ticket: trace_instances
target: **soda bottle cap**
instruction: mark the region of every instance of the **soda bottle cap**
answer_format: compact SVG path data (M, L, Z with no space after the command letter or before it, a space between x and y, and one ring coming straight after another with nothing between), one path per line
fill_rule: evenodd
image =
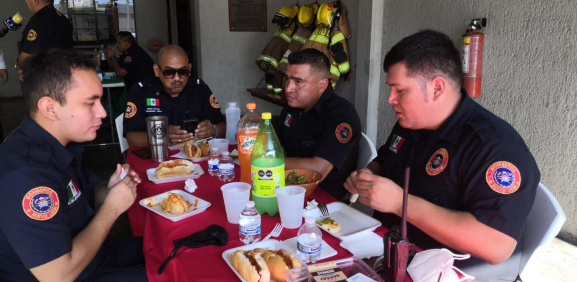
M306 216L305 219L305 223L308 224L315 224L315 218L311 216Z
M248 208L252 208L256 205L255 204L253 201L249 201L245 203L245 207Z
M255 110L256 108L256 103L247 103L246 106L247 110Z
M270 120L271 118L271 113L269 112L263 112L261 116L263 118L261 119L266 119Z

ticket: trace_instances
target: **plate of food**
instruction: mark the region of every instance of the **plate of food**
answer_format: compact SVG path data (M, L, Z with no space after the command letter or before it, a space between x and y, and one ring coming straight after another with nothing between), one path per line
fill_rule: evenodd
M196 141L193 139L190 140L174 144L170 143L168 145L168 149L173 150L177 150L183 148L184 145L187 144L194 144Z
M211 203L190 194L181 190L173 190L147 198L143 199L138 203L143 207L152 211L174 222L184 219L202 212L212 205Z
M156 168L151 168L146 171L147 176L150 181L156 184L160 184L173 182L182 181L189 179L196 179L205 173L204 172L200 165L194 163L190 161L186 160L178 159L180 160L172 160L163 162Z
M311 216L315 217L318 226L331 235L341 240L344 240L354 235L368 231L372 231L381 225L381 222L341 202L335 202L326 205L330 215L328 217L322 215L321 211L317 208L303 211L303 216Z

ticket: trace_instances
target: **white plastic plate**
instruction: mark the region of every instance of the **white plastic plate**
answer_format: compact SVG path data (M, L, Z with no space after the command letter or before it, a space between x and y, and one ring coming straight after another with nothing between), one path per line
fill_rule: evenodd
M173 190L168 192L181 195L183 198L185 200L192 204L194 204L197 199L198 203L195 210L192 206L187 213L181 214L173 214L168 212L164 212L160 204L164 199L168 198L168 194L166 192L148 198L142 199L139 203L141 206L154 212L161 216L166 218L174 222L180 221L181 220L203 212L209 207L211 206L211 203L199 198L184 191L180 190Z
M329 234L341 240L344 240L356 234L368 231L373 231L382 224L377 220L343 203L339 202L335 202L326 205L329 211L329 217L338 222L341 226L341 230L337 233L330 232L317 224L320 228L325 230ZM313 216L317 220L322 221L325 217L318 208L309 210L305 210L302 216Z
M161 184L175 182L180 181L184 181L188 179L196 179L200 177L200 176L204 174L204 172L200 165L196 164L193 164L193 172L192 174L179 176L162 178L160 179L156 178L155 174L156 168L147 169L146 172L148 179L152 182L156 184Z
M259 242L253 244L245 245L227 250L222 253L222 257L228 265L234 272L238 276L241 281L246 282L246 281L234 267L232 264L231 257L232 253L238 250L242 250L246 251L253 250L257 248L262 248L272 250L284 249L292 253L300 261L297 254L296 245L296 237L292 238L284 241L270 240ZM333 256L338 253L323 240L322 244L321 255L319 260ZM277 280L271 279L270 281L274 282Z

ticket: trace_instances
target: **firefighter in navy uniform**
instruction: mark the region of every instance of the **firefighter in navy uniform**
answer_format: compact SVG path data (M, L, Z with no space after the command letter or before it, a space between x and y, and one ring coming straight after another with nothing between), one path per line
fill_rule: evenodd
M116 242L108 241L108 234L117 217L131 206L136 197L136 185L141 182L139 176L127 166L127 176L120 180L121 168L119 163L108 184L99 185L100 179L82 166L83 143L94 139L102 118L106 117L106 113L100 102L102 87L91 60L80 54L71 51L54 49L35 53L25 62L23 92L28 111L19 128L12 133L0 147L0 276L2 281L117 281L129 278L135 281L146 281L146 271L143 265L142 239L130 238ZM95 193L104 200L95 202Z
M329 60L323 53L315 49L304 49L289 55L285 88L285 92L289 106L284 108L278 121L275 125L275 130L286 153L285 158L285 170L303 168L320 172L324 177L318 186L339 200L345 201L347 190L342 186L349 174L356 169L361 131L360 119L354 107L345 99L336 95L329 83Z
M154 61L146 51L136 43L132 34L126 31L122 31L118 33L116 40L117 41L116 45L118 50L121 54L118 60L114 58L115 54L114 50L110 48L106 50L106 55L109 60L109 64L118 76L124 77L127 89L130 90L133 85L141 81L154 77L154 71L153 69Z
M520 135L506 122L474 102L460 86L462 80L460 56L450 39L444 34L432 31L422 31L400 41L385 57L384 66L387 75L386 82L391 88L388 100L399 119L386 142L378 151L378 157L365 168L351 174L345 185L350 192L359 194L359 200L375 209L374 217L379 219L387 229L400 224L405 167L410 167L410 180L408 206L408 239L421 249L447 248L457 253L470 253L472 258L462 261L455 261L455 265L466 273L475 277L475 281L514 281L518 274L521 255L522 236L527 216L533 204L540 177L540 173L534 159Z
M153 65L156 77L136 84L128 94L126 111L123 124L124 135L131 147L148 147L145 118L149 116L167 116L169 121L169 141L174 144L185 142L193 139L193 134L181 129L182 124L186 119L197 118L201 121L194 134L199 138L216 137L225 137L226 127L217 99L208 86L201 79L189 79L191 66L186 53L181 47L174 45L168 45L159 50L158 64Z
M28 7L34 14L23 31L21 40L22 50L18 59L18 65L19 75L22 74L20 70L23 66L25 59L32 54L44 50L55 48L69 49L73 48L73 28L68 19L54 8L52 0L25 1Z

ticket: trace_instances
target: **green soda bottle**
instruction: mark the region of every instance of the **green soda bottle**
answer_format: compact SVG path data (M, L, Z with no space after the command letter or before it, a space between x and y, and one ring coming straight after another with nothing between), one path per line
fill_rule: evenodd
M252 195L252 199L255 203L255 207L261 215L266 213L270 216L276 215L278 211L278 205L275 190L285 186L285 162L283 150L271 122L271 112L264 112L262 115L262 122L257 135L256 142L251 153L251 177L253 181Z

